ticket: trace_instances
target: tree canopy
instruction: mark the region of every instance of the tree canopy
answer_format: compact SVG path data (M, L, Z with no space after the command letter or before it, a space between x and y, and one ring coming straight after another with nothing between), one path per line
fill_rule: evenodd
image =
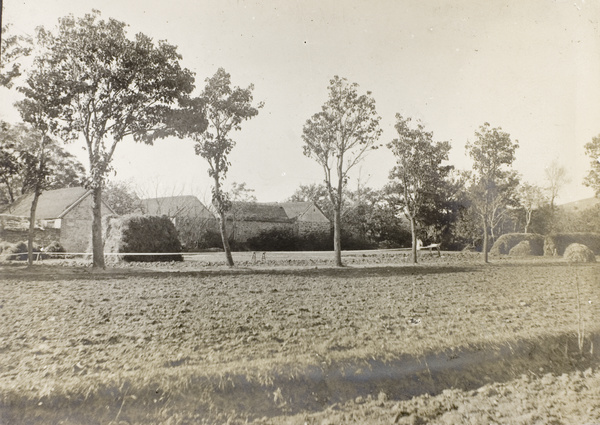
M445 180L453 167L442 163L447 161L451 146L449 142L434 142L433 133L425 131L423 124L418 122L415 128L411 128L410 123L411 119L397 114L395 127L399 137L393 140L387 145L396 157L396 165L390 173L390 182L387 190L389 198L406 217L411 225L413 262L417 263L417 227L427 224L427 217L439 210L443 209L442 200L439 195L446 184Z
M369 151L374 148L381 133L379 125L380 118L377 113L375 106L375 101L370 92L358 94L358 83L349 83L347 79L334 76L328 87L329 96L320 111L307 120L303 128L304 154L318 163L323 169L326 188L334 211L334 241L335 261L337 266L342 266L341 255L341 215L344 187L348 180L350 170L360 162Z
M140 33L130 40L126 34L126 24L114 19L102 20L97 10L81 18L75 18L71 15L60 19L58 27L54 32L38 27L35 39L35 56L24 85L19 88L26 96L20 103L21 110L37 112L45 121L52 133L61 136L67 143L82 138L89 157L89 176L86 184L93 190L94 201L92 234L94 267L104 267L101 225L101 209L102 187L118 143L128 136L139 142L151 144L158 139L177 134L182 124L200 131L207 125L189 99L194 86L194 77L191 71L180 66L181 57L176 48L165 41L154 43L150 37Z
M600 197L600 135L592 138L592 141L588 142L585 146L585 151L587 155L591 158L590 166L591 168L588 173L584 181L585 185L595 190L596 197Z
M474 142L467 144L467 152L473 160L473 172L468 192L472 210L479 219L483 235L483 245L484 261L488 263L489 235L494 236L494 229L508 212L507 206L515 204L515 189L518 183L518 174L511 168L515 158L515 153L518 146L518 141L512 141L510 135L498 127L493 129L489 123L484 123L475 134L476 138Z
M208 173L214 182L212 189L212 202L218 214L222 241L227 261L230 267L234 265L225 225L226 221L225 213L231 208L231 199L223 189L224 180L231 165L228 157L235 144L230 132L241 130L241 123L256 116L264 104L253 105L253 85L243 88L231 86L231 76L223 68L219 68L213 76L206 79L206 85L199 99L204 108L208 124L206 131L189 131L195 142L195 153L205 159L209 166Z

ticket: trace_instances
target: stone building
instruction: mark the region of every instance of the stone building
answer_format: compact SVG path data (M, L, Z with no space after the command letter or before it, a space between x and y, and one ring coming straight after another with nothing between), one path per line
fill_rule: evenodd
M258 203L254 202L234 202L231 211L228 215L227 224L230 237L237 243L245 243L250 237L258 236L261 232L276 229L289 230L299 237L312 233L320 233L329 234L331 225L329 220L313 202Z
M331 229L331 222L314 202L285 202L279 204L284 210L289 218L294 220L294 230L297 235L302 236L311 233L323 233L328 234Z
M231 240L237 243L243 244L249 239L258 235L262 232L276 229L294 231L294 220L289 217L284 209L280 205L254 202L233 202L231 209L226 216L227 220L227 233Z
M34 238L35 242L43 246L57 239L67 252L85 252L91 242L92 214L92 192L82 187L74 187L46 191L39 197L36 212L36 233ZM18 217L28 222L33 197L33 193L19 198L2 213L9 216ZM1 239L14 242L27 239L27 230L6 229L3 225L0 235ZM103 201L102 208L102 216L114 213L112 209Z

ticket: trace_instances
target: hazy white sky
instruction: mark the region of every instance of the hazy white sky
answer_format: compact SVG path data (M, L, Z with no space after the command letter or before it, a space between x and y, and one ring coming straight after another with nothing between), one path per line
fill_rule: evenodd
M33 35L35 26L55 27L58 17L71 13L78 17L94 8L101 10L103 18L113 17L128 23L130 36L139 31L178 46L185 66L196 73L198 92L219 66L230 72L234 85L255 84L255 100L265 102L265 107L237 133L228 181L244 182L256 191L258 201L280 201L290 196L299 185L322 182L322 170L302 153L302 125L326 100L328 80L337 74L359 84L361 90L373 92L384 131L379 143L385 144L395 137L395 113L421 119L437 140L448 140L452 142L451 162L459 169L471 168L463 145L474 138L474 131L486 121L510 133L520 143L515 166L527 181L543 185L544 169L554 159L567 168L572 181L558 200L564 202L593 196L593 192L580 184L590 165L583 146L600 132L600 0L496 0L492 1L468 0L355 0L257 1L209 0L197 1L69 0L4 0L4 22L12 24L12 33ZM191 140L168 139L147 147L125 139L115 152L116 180L131 180L148 194L158 194L191 193L208 200L210 183L203 158L195 157ZM355 187L359 171L362 183L380 189L394 164L394 156L385 148L375 151L358 167L350 185ZM19 119L12 107L13 97L5 90L0 92L0 117L13 121ZM80 144L70 148L74 153L82 154Z

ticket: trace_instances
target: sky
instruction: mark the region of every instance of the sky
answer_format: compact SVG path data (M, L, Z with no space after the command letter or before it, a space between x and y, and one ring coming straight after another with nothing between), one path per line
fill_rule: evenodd
M379 143L385 147L372 152L351 174L349 189L355 189L358 183L377 189L384 186L396 159L385 145L397 136L394 127L396 114L421 120L436 140L451 141L450 163L463 171L471 168L464 144L474 141L474 133L485 121L509 133L519 144L514 165L525 181L544 186L544 169L554 161L566 168L571 182L561 191L558 203L593 197L593 191L581 184L591 166L583 146L600 133L600 0L445 0L295 0L281 1L203 0L141 1L125 0L4 0L3 22L11 24L11 34L34 35L36 26L55 28L59 17L67 15L82 16L94 9L101 10L103 19L111 17L127 23L130 37L139 32L178 46L183 65L196 74L196 94L200 92L206 79L222 67L231 74L232 83L243 87L254 84L254 100L264 102L264 107L233 136L236 141L226 182L244 182L261 202L284 201L301 185L323 182L323 172L317 163L303 155L301 132L305 121L326 102L328 81L336 74L358 84L360 93L370 91L375 100L383 131ZM147 147L126 139L118 145L113 163L116 172L109 179L129 182L145 197L194 194L204 201L210 200L210 183L205 160L195 155L192 140L166 139ZM14 109L15 92L0 90L0 118L14 123L20 119ZM67 147L88 165L82 142Z

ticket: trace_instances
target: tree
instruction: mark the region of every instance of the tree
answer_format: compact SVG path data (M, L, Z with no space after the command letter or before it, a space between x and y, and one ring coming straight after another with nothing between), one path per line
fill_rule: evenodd
M307 120L303 128L304 155L315 160L323 169L326 187L333 210L334 234L334 253L336 266L343 266L341 258L341 219L344 194L344 189L349 177L349 171L362 160L371 149L376 148L375 144L381 133L379 126L380 118L377 114L371 92L362 95L358 95L358 83L349 83L346 79L335 76L330 82L328 89L329 93L329 98L322 107L320 111Z
M9 204L15 201L15 192L13 188L13 181L18 176L21 165L19 155L19 151L17 147L18 134L7 122L0 122L0 140L2 140L2 144L0 144L0 183L2 183L5 190L0 191L0 205L5 204Z
M25 161L33 152L37 151L41 135L31 127L24 124L12 125L5 123L0 123L0 139L4 141L0 146L0 205L13 203L18 196L26 194L31 187L26 183L26 165ZM50 138L46 141L45 152L45 160L47 171L44 190L58 189L67 187L82 186L85 182L85 168L76 158L64 149L56 140Z
M218 217L220 232L227 262L230 267L234 265L231 249L228 239L226 225L226 213L231 209L231 199L223 189L224 180L231 164L228 159L229 154L235 145L235 141L230 137L230 133L241 129L241 123L257 115L263 103L253 106L253 84L245 88L236 87L232 88L230 76L223 68L219 68L215 74L206 80L206 85L200 97L204 106L208 123L208 130L201 132L190 132L195 142L195 153L207 160L209 166L208 173L214 182L212 189L212 202Z
M517 187L517 197L521 206L525 213L525 220L524 233L528 233L529 227L532 220L532 215L534 210L541 207L546 200L546 199L541 188L536 185L524 182Z
M590 164L591 168L586 177L584 181L585 185L595 190L596 197L600 197L600 135L592 138L592 141L587 143L585 146L585 151L587 156L589 156L591 160Z
M518 141L512 141L509 134L503 131L500 127L493 129L487 121L475 132L476 140L472 143L467 143L467 152L473 160L473 173L471 177L471 182L468 192L474 214L479 218L483 235L483 244L484 262L488 263L489 239L490 235L494 238L494 228L498 225L508 212L507 207L515 203L514 192L518 182L517 173L510 168L515 159L515 152L518 147Z
M173 46L162 40L156 44L147 36L140 33L132 40L126 37L125 23L112 19L106 21L99 18L100 12L94 11L77 20L71 15L60 19L57 31L53 33L39 27L36 34L36 54L25 85L19 88L27 96L22 102L26 109L28 103L42 105L45 119L50 122L52 133L59 135L67 142L83 138L89 159L89 176L86 183L93 193L93 222L92 226L93 268L104 268L101 213L102 191L117 144L130 135L135 141L151 144L157 139L179 134L181 128L201 130L206 126L196 105L189 102L189 94L193 89L194 77L190 71L180 66L181 57Z
M141 200L130 183L122 181L116 181L114 182L110 181L105 184L104 190L106 203L110 206L115 213L119 215L124 215L139 212L142 210L142 205Z
M396 165L390 173L390 183L388 189L388 193L395 195L396 204L409 221L412 235L412 261L417 264L417 227L426 224L426 213L440 208L437 195L445 183L444 181L454 167L441 164L448 159L448 155L451 147L449 142L434 142L433 133L425 131L423 124L418 122L415 129L410 127L411 118L403 118L400 114L396 114L396 127L399 137L391 141L387 146L396 157Z
M569 183L569 178L568 178L566 169L562 166L555 160L545 169L545 179L547 183L546 190L548 194L551 209L554 209L555 205L555 201L559 196L560 191L565 184Z
M21 75L21 65L18 61L21 57L29 55L31 51L31 40L25 37L9 34L9 25L1 25L0 21L1 32L0 43L0 87L11 88L15 79Z

